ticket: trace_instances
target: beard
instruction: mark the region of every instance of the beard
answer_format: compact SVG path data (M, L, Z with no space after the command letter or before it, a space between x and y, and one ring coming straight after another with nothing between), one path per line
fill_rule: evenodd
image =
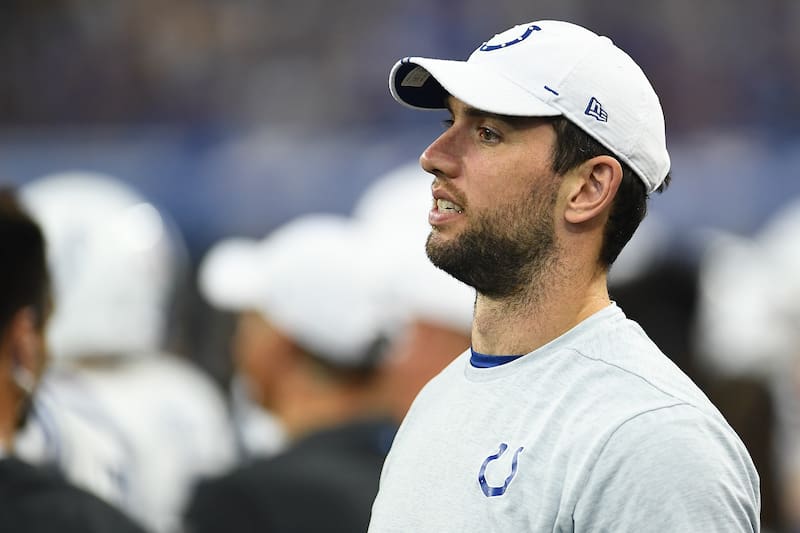
M432 263L458 280L476 289L478 293L494 299L507 298L522 294L531 286L541 282L542 276L555 261L557 249L552 216L557 194L557 186L551 189L501 208L495 209L493 213L476 215L471 226L449 243L437 238L438 230L434 228L426 241L426 252Z

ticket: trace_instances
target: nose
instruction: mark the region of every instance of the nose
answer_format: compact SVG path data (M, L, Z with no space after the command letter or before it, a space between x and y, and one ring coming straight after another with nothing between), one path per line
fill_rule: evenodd
M451 127L445 131L424 150L419 159L421 167L427 172L439 178L453 178L458 176L458 158L456 149L455 128Z

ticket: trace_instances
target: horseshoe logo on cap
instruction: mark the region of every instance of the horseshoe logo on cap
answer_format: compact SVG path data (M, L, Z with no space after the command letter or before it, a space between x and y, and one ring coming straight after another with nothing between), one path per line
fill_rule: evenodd
M497 452L487 457L482 464L479 473L478 480L482 491L486 497L491 497L503 495L516 474L518 465L518 455L523 451L523 447L518 448L514 454L511 467L511 471L501 486L490 486L485 477L486 469L490 462L498 459L505 453L508 448L507 443L501 443Z
M491 40L484 43L479 49L481 51L491 51L500 49L517 44L528 38L534 31L541 31L540 27L536 25L532 25L527 27L524 33L516 38L509 41L498 44L489 44Z

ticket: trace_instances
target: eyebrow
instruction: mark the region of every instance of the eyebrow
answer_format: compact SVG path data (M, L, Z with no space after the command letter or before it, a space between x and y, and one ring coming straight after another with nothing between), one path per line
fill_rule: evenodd
M505 122L513 127L519 127L530 126L537 122L545 122L556 117L546 117L518 116L499 114L481 110L467 104L463 104L463 111L466 116L473 118L485 118L497 120ZM453 115L452 96L445 99L445 105L448 111Z

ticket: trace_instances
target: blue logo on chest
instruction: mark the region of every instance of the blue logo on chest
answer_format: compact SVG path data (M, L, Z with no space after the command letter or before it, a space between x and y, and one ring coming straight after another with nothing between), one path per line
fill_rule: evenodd
M492 486L488 484L485 475L487 467L490 463L498 459L507 451L508 447L507 443L501 443L497 452L485 458L481 466L479 472L478 481L482 491L486 497L500 496L504 494L516 474L518 466L518 456L523 451L523 447L519 447L515 452L512 461L510 474L505 479L504 483L499 486Z

